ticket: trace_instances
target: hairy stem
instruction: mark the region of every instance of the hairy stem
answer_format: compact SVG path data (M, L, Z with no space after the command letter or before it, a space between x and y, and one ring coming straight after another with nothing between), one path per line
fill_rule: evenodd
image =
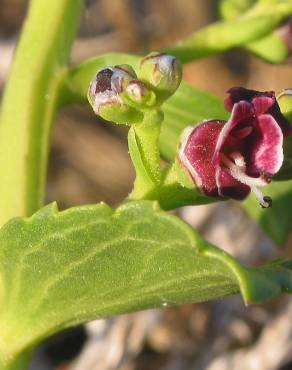
M84 0L52 0L48 1L38 0L31 0L28 15L21 36L10 75L5 92L0 117L0 165L1 171L0 194L0 226L12 217L30 215L42 205L45 185L49 143L51 125L58 103L60 83L65 71L71 45L74 38L82 6Z

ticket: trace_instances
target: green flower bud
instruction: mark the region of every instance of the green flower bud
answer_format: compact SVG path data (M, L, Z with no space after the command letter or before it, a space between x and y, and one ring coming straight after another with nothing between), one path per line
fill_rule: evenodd
M292 88L288 88L281 91L276 97L276 99L281 111L290 122L292 122Z
M139 78L145 82L156 94L157 104L161 104L165 100L174 93L179 86L182 78L182 63L173 56L167 54L154 52L143 58L140 65Z
M122 97L130 83L136 79L135 73L130 66L117 66L115 67L110 67L103 69L97 73L96 77L91 81L88 92L88 99L95 113L102 117L103 119L119 123L130 124L142 121L143 117L143 113L128 104L124 101Z

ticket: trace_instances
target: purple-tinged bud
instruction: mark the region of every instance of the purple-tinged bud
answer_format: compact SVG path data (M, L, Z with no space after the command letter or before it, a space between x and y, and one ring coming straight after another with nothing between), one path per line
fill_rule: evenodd
M140 65L140 69L138 74L140 79L146 82L145 83L149 85L151 89L155 92L158 104L160 104L170 96L174 93L179 86L182 78L182 65L180 61L173 56L167 54L154 52L143 58Z
M106 68L98 73L95 80L95 87L94 94L106 91L111 89L111 78L113 74L113 73L112 69L108 68Z
M136 75L129 65L128 67L122 66L110 67L103 69L97 73L96 77L91 81L88 92L88 99L95 113L97 114L106 120L113 121L117 123L123 123L128 124L140 122L143 117L143 113L128 104L123 100L123 95L131 83L136 80Z
M230 95L225 102L227 109L232 111L229 121L215 120L207 120L193 127L186 129L181 139L178 157L183 167L187 170L201 192L206 195L211 196L227 197L239 200L244 200L251 191L255 194L262 207L267 208L271 206L272 201L261 192L260 188L270 183L272 178L281 168L283 161L283 135L288 136L289 129L286 125L285 119L281 113L272 92L262 93L242 88L234 88L229 91Z

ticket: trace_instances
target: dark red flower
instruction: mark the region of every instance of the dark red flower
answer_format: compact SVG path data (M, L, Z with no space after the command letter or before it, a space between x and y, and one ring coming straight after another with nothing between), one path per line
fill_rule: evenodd
M283 161L283 138L291 134L291 126L281 112L277 103L273 92L259 92L236 87L229 90L229 95L225 102L226 109L232 112L229 121L215 120L208 120L185 130L181 142L179 152L179 160L191 175L200 191L206 195L227 197L239 200L244 200L252 190L263 207L270 207L271 199L263 195L259 188L268 184L273 176L279 171Z

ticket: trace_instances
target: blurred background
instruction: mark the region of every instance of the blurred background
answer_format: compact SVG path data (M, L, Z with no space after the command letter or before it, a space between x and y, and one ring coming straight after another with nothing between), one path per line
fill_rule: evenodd
M193 370L292 370L292 298L284 296L260 306L244 307L241 296L233 296L220 301L147 311L97 321L59 334L49 339L38 348L33 359L30 370ZM87 107L74 106L62 110L57 118L53 129L47 188L47 201L56 200L62 209L75 205L103 201L115 207L131 190L134 174L127 150L126 129L99 120ZM144 54L157 49L183 38L203 26L217 19L217 0L87 0L78 35L72 50L71 63L75 64L86 58L102 53L118 51ZM279 252L273 244L247 216L239 205L231 201L213 205L182 208L176 212L198 230L207 239L231 253L244 263L255 264L280 256L291 256L288 245ZM292 86L292 70L289 64L278 66L268 65L242 50L235 50L226 54L190 63L184 67L184 79L194 85L223 97L228 88L238 85L263 90L279 90ZM27 10L27 0L0 0L0 99L3 91L19 33Z

